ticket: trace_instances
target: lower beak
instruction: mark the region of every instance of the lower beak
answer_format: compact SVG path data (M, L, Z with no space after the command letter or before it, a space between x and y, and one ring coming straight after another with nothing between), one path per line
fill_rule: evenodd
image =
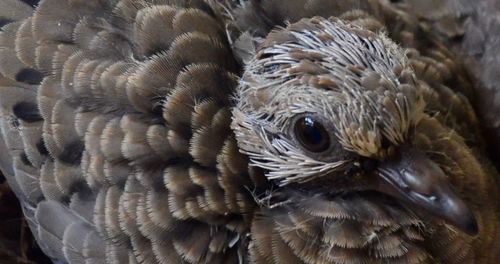
M425 156L422 152L408 148L403 148L399 156L382 164L378 169L379 182L378 187L379 191L390 195L404 201L410 205L423 210L440 219L456 227L470 235L476 235L478 232L478 226L474 215L462 199L457 196L452 190L450 183L448 182L444 173L438 165Z

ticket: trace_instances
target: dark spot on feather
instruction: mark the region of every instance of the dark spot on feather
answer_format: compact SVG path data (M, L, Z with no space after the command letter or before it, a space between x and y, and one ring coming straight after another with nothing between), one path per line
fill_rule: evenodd
M185 220L175 221L172 225L170 230L173 230L168 234L174 239L180 239L185 238L186 234L196 229L196 227L200 225L204 225L205 224L201 222L196 220L190 220L192 219L188 220Z
M60 39L56 41L60 44L70 45L74 45L76 43L72 40L70 40Z
M36 204L37 204L45 200L45 198L43 194L39 196L34 200L36 200Z
M38 0L20 0L23 2L33 7L36 7L40 1Z
M16 117L24 121L29 123L36 122L43 120L39 113L39 112L38 108L36 104L31 102L21 102L16 104L13 108L13 112Z
M37 149L38 150L40 154L44 155L48 155L49 153L47 149L43 140L42 138L36 145Z
M79 165L81 161L82 154L84 149L84 144L81 140L77 140L66 145L63 151L62 151L58 157L59 160L65 163L72 165Z
M152 101L153 105L152 110L152 114L158 117L163 117L163 106L165 102L164 99L164 97L160 97L158 98L154 98Z
M204 2L200 2L199 5L200 6L195 7L203 11L209 15L213 17L215 17L215 15L212 9L209 5Z
M71 197L69 196L66 196L62 197L60 202L65 205L69 205L71 200Z
M20 158L24 165L29 166L31 166L32 168L33 165L29 159L28 158L26 152L22 152L20 155Z
M150 178L152 181L152 189L157 192L162 192L166 191L166 188L164 182L163 175L162 177L165 167L165 166L160 167L162 168L153 168L155 169L144 168L145 172L143 173L147 173L151 175Z
M9 19L4 18L0 18L0 28L1 28L6 25L14 21Z
M71 194L76 193L78 194L79 198L81 198L83 200L88 200L93 197L93 192L84 180L80 180L71 184L69 190Z
M44 75L40 72L36 70L30 68L26 68L17 73L16 77L15 77L17 81L22 82L29 84L40 84L44 77Z
M165 185L161 178L159 177L153 178L152 189L158 192L162 192L166 190Z
M0 184L3 184L6 180L4 176L2 176L4 175L0 173Z

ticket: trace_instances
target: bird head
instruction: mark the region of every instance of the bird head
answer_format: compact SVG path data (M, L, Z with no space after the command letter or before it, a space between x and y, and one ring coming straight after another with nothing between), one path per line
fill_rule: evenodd
M407 210L430 216L453 226L469 234L477 234L478 228L474 215L463 200L455 192L439 164L432 160L418 141L419 124L430 117L424 112L426 104L420 83L407 62L405 51L381 33L375 33L337 19L312 18L303 20L272 32L267 36L245 68L236 96L237 104L233 111L233 128L241 151L249 156L252 165L263 169L268 180L275 184L274 188L285 192L290 203L300 203L304 200L349 196L378 195L396 199Z

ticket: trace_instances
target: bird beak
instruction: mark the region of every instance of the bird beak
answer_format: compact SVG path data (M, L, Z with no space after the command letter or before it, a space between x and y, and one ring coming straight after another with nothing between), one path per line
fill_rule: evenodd
M416 208L421 209L440 219L456 227L469 235L476 235L478 231L477 221L472 212L461 198L454 193L444 173L439 166L428 158L420 151L408 148L403 148L398 156L381 164L378 169L378 191L388 194L399 199Z

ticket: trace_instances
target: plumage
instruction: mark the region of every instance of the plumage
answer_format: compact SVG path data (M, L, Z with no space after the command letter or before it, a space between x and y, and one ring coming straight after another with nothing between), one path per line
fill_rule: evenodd
M346 263L496 263L500 257L500 216L498 160L493 154L498 140L498 88L492 74L498 63L491 54L497 49L493 25L499 9L493 1L483 0L476 6L461 0L424 1L346 0L190 1L174 0L49 0L35 1L3 0L0 5L0 168L19 199L30 228L43 251L55 262L70 263Z

